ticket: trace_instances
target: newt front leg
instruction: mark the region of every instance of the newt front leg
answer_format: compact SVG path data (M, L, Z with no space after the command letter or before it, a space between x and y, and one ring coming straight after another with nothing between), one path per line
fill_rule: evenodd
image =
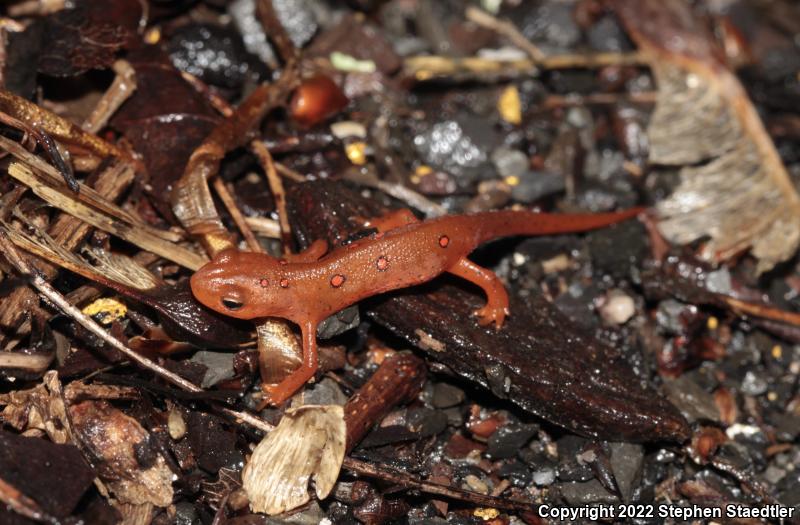
M258 408L260 410L271 404L276 406L281 404L304 386L314 375L318 367L318 354L316 338L317 327L319 323L308 321L300 325L301 329L303 349L303 361L300 367L294 371L280 383L276 385L262 384L262 390L266 396L262 401Z

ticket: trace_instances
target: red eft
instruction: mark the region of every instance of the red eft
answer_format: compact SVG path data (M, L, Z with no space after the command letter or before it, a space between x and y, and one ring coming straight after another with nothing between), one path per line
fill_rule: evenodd
M300 253L281 259L260 253L227 250L198 270L191 278L191 290L201 303L218 312L240 319L271 317L284 318L299 325L302 334L303 364L279 384L261 386L270 397L264 403L280 404L296 392L315 374L318 364L316 334L318 324L332 314L363 299L377 294L426 282L445 272L464 278L482 288L487 297L486 305L475 312L480 324L501 327L508 313L509 299L503 284L494 273L471 262L466 256L480 244L496 238L520 235L540 235L584 231L604 227L632 217L641 212L641 207L615 213L583 214L552 214L521 211L494 211L475 214L446 216L421 222L408 210L400 210L366 224L379 232L372 236L328 252L326 242L319 240Z

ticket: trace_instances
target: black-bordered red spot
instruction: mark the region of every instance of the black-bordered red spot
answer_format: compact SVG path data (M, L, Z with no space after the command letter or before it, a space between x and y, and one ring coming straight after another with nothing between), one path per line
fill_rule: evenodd
M377 258L376 263L376 267L379 271L383 271L387 270L389 266L389 262L387 257L382 255Z
M335 288L338 288L342 286L346 280L345 276L341 274L336 274L330 278L330 285Z
M441 248L447 248L450 242L450 238L446 235L443 235L439 237L438 242L438 243Z
M263 279L260 279L259 284L262 288L267 288L269 285L269 280L265 278L261 278Z
M281 280L280 278L279 284L281 288L288 288L289 286L289 280L286 278L282 278Z

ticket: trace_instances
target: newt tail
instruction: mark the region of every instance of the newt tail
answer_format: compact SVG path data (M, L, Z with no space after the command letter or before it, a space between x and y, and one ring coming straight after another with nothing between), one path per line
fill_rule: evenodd
M317 368L316 330L319 323L330 315L365 298L381 293L426 282L445 272L464 278L482 288L487 297L487 304L475 312L480 324L501 327L509 311L508 295L501 281L494 273L471 262L467 257L478 245L500 237L578 232L601 228L631 218L643 210L636 208L621 212L596 214L550 214L521 211L497 211L461 216L447 216L420 222L409 210L400 210L365 224L379 231L372 236L326 253L328 245L318 240L305 251L282 260L260 253L225 251L195 273L191 280L192 291L197 299L206 306L223 314L242 319L278 317L290 320L300 326L303 338L303 365L278 385L265 387L272 403L280 403L289 397L314 375Z

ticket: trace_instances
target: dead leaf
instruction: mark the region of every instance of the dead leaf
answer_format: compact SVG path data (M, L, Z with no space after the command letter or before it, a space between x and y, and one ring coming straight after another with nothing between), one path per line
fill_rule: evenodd
M0 420L19 431L27 433L38 430L46 433L52 442L59 444L65 444L71 441L70 425L66 412L66 408L61 385L56 371L49 371L44 376L42 383L31 389L14 391L0 395L0 405L6 405L0 414Z
M272 516L297 508L309 501L308 482L313 478L317 497L322 500L330 493L337 478L344 457L346 433L343 408L337 405L307 405L286 412L277 428L267 435L255 449L242 474L243 486L250 500L251 509L255 512L262 512Z
M762 273L792 256L800 243L800 199L777 152L745 90L733 73L724 65L709 33L683 0L629 2L615 0L614 6L632 37L647 56L659 87L656 105L648 130L651 163L680 167L681 182L671 196L657 205L661 233L671 242L685 244L707 236L711 238L700 253L706 260L720 262L748 249L758 260L757 272Z
M165 507L171 504L173 497L172 479L173 475L164 458L151 442L149 433L134 419L104 401L85 401L69 407L69 412L73 425L73 430L76 440L86 451L87 457L94 458L93 463L100 477L121 503L141 504L150 503L159 507Z

